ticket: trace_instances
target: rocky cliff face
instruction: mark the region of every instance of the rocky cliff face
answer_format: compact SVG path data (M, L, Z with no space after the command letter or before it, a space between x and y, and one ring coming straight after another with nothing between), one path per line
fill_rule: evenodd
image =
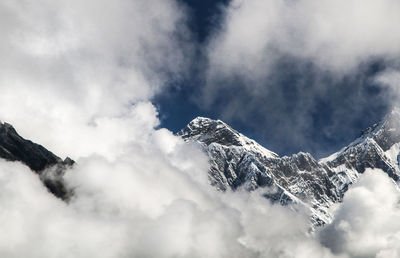
M290 156L279 157L276 153L266 149L260 145L236 131L222 121L199 117L190 122L187 126L177 134L187 141L195 141L201 144L209 156L211 167L209 173L209 177L211 184L221 191L232 190L242 187L250 191L260 187L265 189L265 197L285 205L295 202L305 206L310 209L313 225L322 225L332 220L332 215L329 210L333 203L340 202L348 189L367 168L378 168L384 170L395 182L399 181L400 139L400 111L396 108L381 123L376 124L364 131L361 136L349 145L333 155L318 161L309 154L301 152Z
M58 197L64 199L68 199L69 193L66 189L63 183L62 178L65 168L73 165L74 161L69 158L63 160L42 146L25 139L21 137L11 125L7 123L0 123L0 157L9 161L19 161L25 164L33 171L38 174L45 185L50 191Z

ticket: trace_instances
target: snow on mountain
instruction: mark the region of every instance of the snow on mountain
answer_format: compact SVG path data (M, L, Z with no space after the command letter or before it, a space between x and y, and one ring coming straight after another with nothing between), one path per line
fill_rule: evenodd
M287 157L280 157L275 153L266 149L254 141L242 135L223 122L206 118L196 118L177 134L187 141L197 141L203 146L209 156L211 165L209 176L212 185L221 190L244 188L248 190L253 190L261 187L265 188L264 196L276 202L286 205L294 202L299 203L306 203L313 213L312 218L313 222L319 225L330 221L331 217L327 211L328 207L327 203L338 200L340 194L335 191L334 185L330 183L329 177L325 169L308 153L300 153Z
M265 189L264 196L274 202L278 202L284 205L299 203L306 206L310 210L312 223L316 226L328 223L333 219L330 209L333 204L341 202L350 185L357 181L366 168L380 168L395 181L399 181L400 171L399 165L400 155L400 109L394 109L383 121L363 131L361 136L340 151L318 161L313 158L311 154L302 152L289 156L280 157L275 153L266 149L254 141L237 132L228 125L221 121L202 117L197 117L177 134L187 141L195 141L201 144L209 156L211 167L209 173L209 177L211 184L221 191L232 189L244 188L250 191L259 188Z
M263 147L253 140L248 138L230 127L230 126L220 120L214 120L207 118L201 117L197 117L189 123L187 127L183 130L181 135L184 139L189 138L202 142L217 143L224 145L241 146L246 150L255 153L261 154L266 157L271 158L279 157L277 154Z

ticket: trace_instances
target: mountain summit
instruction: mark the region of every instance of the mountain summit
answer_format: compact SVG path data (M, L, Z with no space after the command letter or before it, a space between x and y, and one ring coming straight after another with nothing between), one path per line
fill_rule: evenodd
M201 117L197 117L178 133L185 141L194 141L200 144L209 157L211 167L209 173L209 177L211 184L221 191L232 190L243 188L250 191L259 188L265 189L264 196L272 201L287 205L293 203L304 205L310 210L312 223L316 226L328 223L333 219L330 210L332 204L341 202L350 185L357 181L360 175L368 168L377 168L382 170L395 181L399 181L400 171L399 167L400 153L400 110L396 108L380 122L363 131L360 137L338 152L319 160L314 159L311 154L302 152L289 156L281 157L238 132L222 121Z

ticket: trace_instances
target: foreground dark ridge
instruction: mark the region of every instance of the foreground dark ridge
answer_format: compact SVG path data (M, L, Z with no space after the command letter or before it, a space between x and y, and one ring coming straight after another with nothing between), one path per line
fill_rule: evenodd
M314 159L311 154L302 152L289 156L280 157L275 153L267 149L236 131L222 121L201 117L196 118L177 134L187 141L194 141L201 144L209 157L211 166L209 173L210 183L223 192L228 189L244 188L250 191L260 187L265 189L264 196L272 201L287 205L293 203L304 205L310 210L312 223L316 225L322 225L332 220L330 209L333 203L341 202L350 185L357 181L359 176L368 168L375 168L383 170L395 181L399 181L400 171L399 167L400 153L400 113L399 109L395 109L379 123L365 130L359 138L338 152L326 158L319 160Z
M38 174L48 190L56 196L63 199L68 199L69 194L62 181L62 175L66 167L73 165L74 161L67 157L65 160L63 160L42 146L24 138L19 135L13 127L13 126L7 123L0 123L0 158L10 161L19 161L25 164L33 171Z

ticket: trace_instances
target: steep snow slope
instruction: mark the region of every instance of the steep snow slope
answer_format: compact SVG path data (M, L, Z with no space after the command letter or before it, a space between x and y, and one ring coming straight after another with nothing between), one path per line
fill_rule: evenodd
M386 172L395 182L399 181L400 171L399 166L400 148L400 110L396 108L387 115L384 120L363 131L360 137L338 152L326 158L320 160L319 163L327 167L333 172L332 179L337 187L343 192L347 190L348 185L356 181L360 174L364 172L366 168L379 168Z
M318 225L331 221L331 215L326 211L331 203L338 200L340 195L330 180L326 170L308 153L300 153L287 157L280 157L275 153L264 148L252 140L239 133L221 121L198 117L189 123L187 127L181 130L178 134L187 141L197 141L202 145L209 155L211 166L209 177L212 185L223 191L243 187L248 190L253 190L260 187L266 187L264 196L275 202L279 202L284 205L294 202L303 203L312 210L312 221Z
M322 225L332 220L332 215L329 210L333 203L340 202L351 184L355 182L366 168L380 168L385 172L395 181L399 181L400 139L400 113L399 109L394 109L381 123L376 124L364 131L360 137L346 147L331 156L317 161L308 153L301 152L290 156L279 157L276 153L266 149L254 141L237 132L222 121L201 117L196 118L177 134L187 141L198 141L209 155L211 167L209 173L210 183L223 192L228 189L236 190L240 186L250 191L260 187L265 189L265 197L285 205L295 202L306 206L311 212L311 219L314 225Z

